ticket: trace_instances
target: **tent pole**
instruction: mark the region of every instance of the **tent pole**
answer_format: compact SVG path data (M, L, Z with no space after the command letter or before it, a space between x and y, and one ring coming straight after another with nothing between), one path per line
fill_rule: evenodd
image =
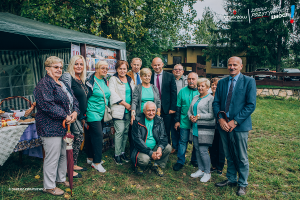
M29 41L35 46L37 50L39 50L37 46L32 42L28 36L26 36Z

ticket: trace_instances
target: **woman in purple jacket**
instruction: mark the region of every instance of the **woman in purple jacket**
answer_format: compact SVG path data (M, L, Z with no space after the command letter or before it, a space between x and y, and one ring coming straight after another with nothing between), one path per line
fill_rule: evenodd
M36 101L37 112L36 115L36 120L37 134L41 137L45 154L43 170L44 176L44 192L54 195L60 195L64 194L64 191L56 187L56 184L63 184L68 187L70 183L66 181L66 171L67 167L66 152L66 143L62 140L67 131L62 125L64 119L67 124L73 123L76 119L79 112L78 102L72 92L70 87L62 81L59 80L62 74L63 64L63 60L54 56L50 56L45 62L45 68L47 72L46 76L40 80L35 89L34 94Z

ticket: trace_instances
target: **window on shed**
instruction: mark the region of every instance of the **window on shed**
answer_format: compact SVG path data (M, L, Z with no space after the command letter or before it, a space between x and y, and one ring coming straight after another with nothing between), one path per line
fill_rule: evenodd
M32 95L36 84L35 81L33 70L31 65L8 65L4 66L0 66L0 98L1 99L13 96L23 96Z

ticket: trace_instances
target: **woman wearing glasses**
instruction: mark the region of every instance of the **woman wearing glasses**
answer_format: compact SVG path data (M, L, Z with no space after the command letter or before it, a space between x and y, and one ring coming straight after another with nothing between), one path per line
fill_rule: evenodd
M125 148L128 137L129 126L131 117L130 116L132 95L135 85L132 79L127 74L129 66L127 62L128 61L120 60L115 65L116 72L113 77L110 78L109 82L109 86L111 93L110 100L113 120L114 124L115 132L115 154L114 159L117 165L122 165L123 161L128 162L130 161L125 154Z
M78 103L69 85L64 82L59 80L62 74L63 64L63 60L54 56L50 56L45 62L45 68L47 72L46 76L39 81L34 91L34 96L36 100L37 113L36 114L36 126L38 135L41 137L45 154L43 169L44 177L44 192L54 195L60 195L64 194L64 191L56 187L57 184L63 184L68 187L70 182L66 182L66 171L67 167L66 150L66 143L62 140L67 131L62 125L64 119L67 124L71 124L77 119L77 115L80 113Z
M86 149L88 158L86 162L98 171L103 173L107 171L102 167L102 153L103 139L102 124L102 120L104 116L105 108L105 102L107 106L108 105L111 93L107 85L107 81L105 77L106 77L108 70L108 63L105 61L98 61L95 67L96 72L92 74L87 78L86 85L88 88L88 96L87 94L88 101L86 115L89 128L86 135Z
M84 57L80 55L76 55L72 57L68 66L67 72L62 75L60 79L67 83L72 90L75 96L79 103L79 107L80 113L77 117L77 119L71 126L71 133L74 135L73 150L74 170L79 171L87 171L87 169L77 165L77 160L80 148L83 141L83 127L85 122L85 118L84 114L86 113L87 103L87 96L88 90L84 83L86 78L86 63ZM73 178L81 178L82 176L81 174L74 171L73 174Z

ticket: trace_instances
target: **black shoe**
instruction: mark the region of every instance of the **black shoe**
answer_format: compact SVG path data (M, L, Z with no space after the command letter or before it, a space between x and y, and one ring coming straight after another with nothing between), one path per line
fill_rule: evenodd
M114 156L114 159L117 165L122 165L123 163L121 157L122 156Z
M73 176L73 178L82 178L82 175L79 173L78 172L76 176Z
M143 171L144 173L143 169L141 169L138 165L135 169L136 173L139 175L143 175Z
M87 171L87 168L83 167L82 169L76 170L74 168L74 171Z
M190 161L190 164L194 166L194 167L198 167L198 163L195 161Z
M237 192L235 193L239 196L247 195L246 194L246 187L239 186Z
M234 187L232 186L237 186L237 183L232 183L228 180L226 180L215 184L216 187L220 187L229 186Z
M174 172L175 171L178 171L183 168L183 165L179 163L176 163L173 167Z
M210 167L210 171L211 173L217 171L217 168L212 167L211 169Z
M152 169L158 176L163 177L164 175L164 174L160 166L155 166L153 165Z
M217 172L216 173L221 176L222 175L222 171L221 170L217 170Z
M126 162L126 163L130 161L126 156L125 153L121 155L120 154L121 159Z

